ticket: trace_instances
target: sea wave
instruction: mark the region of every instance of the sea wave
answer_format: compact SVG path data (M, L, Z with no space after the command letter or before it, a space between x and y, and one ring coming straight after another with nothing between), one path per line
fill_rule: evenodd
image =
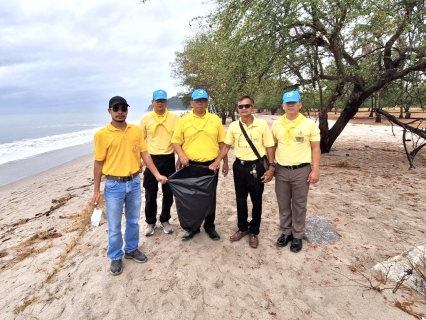
M93 128L74 132L54 135L32 139L25 139L18 141L8 143L0 144L0 165L9 162L23 159L35 156L43 153L75 146L85 144L93 141L93 135L101 128ZM130 121L129 123L137 124L139 121Z
M83 144L93 141L94 134L99 128L91 129L70 133L54 135L41 138L20 140L15 142L0 144L0 164L18 160L30 157L47 152Z

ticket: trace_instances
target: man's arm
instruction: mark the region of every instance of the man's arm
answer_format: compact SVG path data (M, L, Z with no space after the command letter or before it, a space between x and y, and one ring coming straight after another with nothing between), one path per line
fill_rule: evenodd
M223 161L222 172L225 177L227 175L229 171L228 158L227 154L231 147L231 146L226 144L222 142L219 143L220 152L218 156L215 161L211 164L209 165L209 169L215 171L220 168L220 162L223 158Z
M268 168L265 172L261 179L263 183L267 183L271 181L274 176L275 171L275 167L273 166L269 166ZM270 163L274 163L275 161L275 147L267 147L266 150L268 161Z
M189 165L189 161L184 152L180 144L178 143L172 143L172 145L174 149L178 156L178 161L180 162L181 166L187 166Z
M105 161L96 161L95 159L94 164L94 194L92 198L92 204L93 206L97 206L99 202L100 194L100 185L102 174L102 170L104 162Z
M160 174L151 157L147 150L143 152L141 152L141 157L146 165L154 176L155 176L156 180L161 183L164 184L166 183L168 179L164 176Z
M318 141L312 142L311 140L312 158L312 170L309 176L307 181L313 184L314 184L319 181L319 168L321 155L320 142Z

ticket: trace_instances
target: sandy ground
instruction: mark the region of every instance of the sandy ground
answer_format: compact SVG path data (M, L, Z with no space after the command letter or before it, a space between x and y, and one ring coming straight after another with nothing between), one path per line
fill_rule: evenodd
M328 245L312 245L304 241L304 249L296 255L286 248L276 248L275 241L279 235L277 207L273 181L265 187L263 216L259 248L249 248L247 237L233 244L227 239L236 229L236 210L232 175L219 180L216 226L222 238L213 242L203 231L188 242L181 242L183 231L179 225L174 205L171 220L176 232L166 236L159 227L151 238L143 236L145 221L141 219L140 249L147 254L149 261L143 265L124 259L124 273L115 277L109 274L109 261L106 256L106 223L103 216L100 227L93 229L90 224L92 186L92 158L87 156L40 174L0 188L0 309L2 319L209 319L411 319L426 314L425 297L403 286L393 294L394 283L383 283L372 277L371 266L425 242L426 155L423 150L415 159L416 169L410 171L401 144L400 132L395 137L388 126L350 124L336 142L331 152L322 156L320 182L311 186L307 216L323 215L332 223L341 240ZM280 116L260 115L270 123Z

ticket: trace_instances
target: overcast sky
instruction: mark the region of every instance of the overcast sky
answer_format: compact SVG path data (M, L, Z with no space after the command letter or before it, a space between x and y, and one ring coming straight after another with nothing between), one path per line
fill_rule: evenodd
M161 88L168 92L169 97L177 93L176 80L171 78L171 69L170 64L174 59L174 52L183 50L183 42L185 38L191 36L196 29L189 25L190 19L207 13L211 7L199 0L152 0L140 5L138 0L1 0L0 19L0 108L3 112L37 110L44 108L93 108L97 109L106 107L110 97L120 95L126 98L131 106L148 107L152 98L152 91Z

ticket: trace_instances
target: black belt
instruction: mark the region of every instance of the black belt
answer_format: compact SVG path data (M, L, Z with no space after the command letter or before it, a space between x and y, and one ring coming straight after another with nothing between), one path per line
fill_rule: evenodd
M213 160L205 161L206 162L202 162L190 160L189 161L190 166L191 164L194 165L207 166L211 164L216 160L214 158Z
M249 161L242 160L238 158L236 158L236 162L244 166L252 166L254 164L258 164L259 162L259 160L255 160Z
M137 172L129 176L122 177L118 176L106 175L106 179L119 182L127 182L132 180L140 174L141 173Z
M288 166L281 166L280 164L280 166L289 170L293 170L304 167L310 165L310 163L301 163L303 164Z
M174 159L174 153L170 154L164 154L156 155L152 155L150 156L154 159L155 158L157 159L173 157Z

